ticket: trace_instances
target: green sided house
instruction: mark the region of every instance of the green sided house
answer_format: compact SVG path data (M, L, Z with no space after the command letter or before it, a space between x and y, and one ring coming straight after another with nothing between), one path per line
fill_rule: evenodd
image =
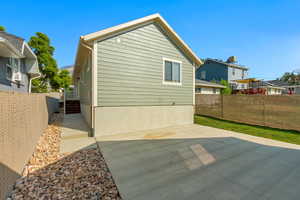
M86 35L80 37L73 74L74 81L80 100L82 114L91 128L93 135L98 136L123 133L134 131L166 127L174 125L193 124L193 111L195 84L195 68L201 65L201 61L159 14L154 14L146 17L100 31Z

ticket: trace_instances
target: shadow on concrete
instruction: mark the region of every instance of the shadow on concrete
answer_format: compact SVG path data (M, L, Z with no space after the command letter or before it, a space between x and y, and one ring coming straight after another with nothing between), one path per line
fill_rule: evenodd
M68 115L64 115L64 119L61 125L61 139L60 152L63 153L70 152L74 152L79 150L87 146L89 146L93 144L95 145L95 140L93 137L89 137L90 130L83 117L81 114L66 114Z
M233 137L221 137L217 138L196 138L164 139L146 140L98 141L100 147L109 168L119 189L121 196L125 199L161 200L162 199L215 199L225 200L244 199L273 199L299 199L300 193L300 150L269 146L255 143Z
M64 119L62 125L61 125L62 127L74 130L77 130L85 132L89 132L90 130L89 126L88 125L85 121L81 113L77 113L79 114L66 114L64 115Z
M15 171L3 163L0 163L0 199L5 199L6 195L11 191L13 185L18 178L20 178L20 174Z
M52 97L48 96L46 96L46 100L48 115L48 120L49 118L48 122L50 125L51 121L51 115L54 113L58 113L60 112L59 105L59 99L57 98Z

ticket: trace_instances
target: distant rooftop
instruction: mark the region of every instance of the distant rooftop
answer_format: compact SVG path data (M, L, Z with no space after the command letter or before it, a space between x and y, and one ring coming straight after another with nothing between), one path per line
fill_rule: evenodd
M248 68L246 66L235 63L231 63L218 59L207 58L205 61L206 64L207 60L209 62L214 62L226 65L232 67L241 69L248 70Z
M288 87L286 86L291 87L300 87L300 85L292 85L287 82L279 80L272 80L268 81L265 81L273 85L276 85L282 87Z
M278 80L272 80L268 81L265 81L273 85L282 86L288 86L289 84L289 83L284 81Z

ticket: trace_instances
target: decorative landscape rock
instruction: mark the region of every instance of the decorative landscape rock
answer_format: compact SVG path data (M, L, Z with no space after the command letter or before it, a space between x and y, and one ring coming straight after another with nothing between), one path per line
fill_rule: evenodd
M107 167L104 159L99 149L96 147L92 149L84 149L71 154L65 154L63 155L59 153L60 135L60 129L59 125L62 119L63 115L59 114L54 116L55 118L53 124L49 125L41 137L34 153L24 170L23 176L17 181L11 194L9 199L83 199L92 199L117 200L121 199L118 192L117 188Z

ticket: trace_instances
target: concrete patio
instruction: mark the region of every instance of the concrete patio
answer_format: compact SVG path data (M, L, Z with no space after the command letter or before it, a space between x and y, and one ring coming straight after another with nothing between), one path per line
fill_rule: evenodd
M102 152L117 185L123 199L153 200L168 199L174 200L179 199L220 199L224 200L247 199L299 199L300 193L300 146L242 134L198 125L188 125L161 129L136 132L96 138Z

